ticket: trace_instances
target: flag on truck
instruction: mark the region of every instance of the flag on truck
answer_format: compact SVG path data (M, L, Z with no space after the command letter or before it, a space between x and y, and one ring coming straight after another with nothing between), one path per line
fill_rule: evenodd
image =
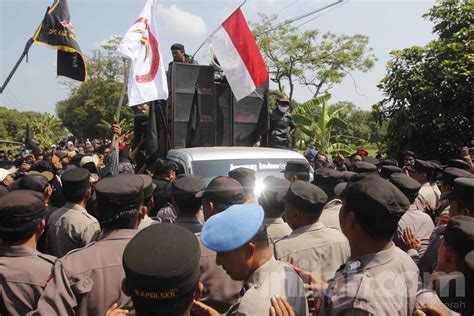
M219 63L224 72L236 99L238 101L247 96L268 79L268 71L258 46L249 28L246 20L240 8L239 8L229 17L222 24L208 39Z
M159 47L158 35L155 17L155 13L156 5L154 0L148 0L134 24L130 27L117 49L118 52L129 58L131 62L128 85L128 94L129 106L141 104L151 101L168 98L168 88L165 70Z
M85 59L82 54L76 38L68 7L67 0L57 0L48 9L43 20L35 33L33 39L36 43L56 48L58 52L57 59L57 75L68 77L75 80L82 81L87 81L87 65Z

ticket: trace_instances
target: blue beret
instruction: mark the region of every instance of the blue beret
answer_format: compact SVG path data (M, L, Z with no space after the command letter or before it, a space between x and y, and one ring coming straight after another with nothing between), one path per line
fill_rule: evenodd
M201 241L206 247L217 252L227 252L237 249L250 241L257 233L263 223L264 215L263 207L255 203L250 204L239 204L231 206L224 211L213 216L206 221L201 232Z

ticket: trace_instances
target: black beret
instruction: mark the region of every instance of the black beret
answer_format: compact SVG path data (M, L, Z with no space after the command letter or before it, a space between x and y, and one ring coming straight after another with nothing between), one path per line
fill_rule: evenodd
M428 172L434 170L434 165L429 162L424 160L418 159L416 159L414 164L409 166L406 166L406 169L413 172Z
M95 185L95 189L97 200L97 206L101 209L117 212L134 208L143 203L143 192L144 180L138 175L122 174L117 176L102 179Z
M292 205L304 211L309 212L320 212L327 201L328 197L325 192L318 187L310 183L303 181L298 180L290 184L289 188L282 200L284 202Z
M441 195L441 199L457 199L468 202L474 202L474 177L467 178L465 177L459 177L454 180L452 184L454 190L446 192Z
M280 178L273 176L267 176L263 182L263 189L259 198L260 204L270 205L278 203L284 204L281 200L288 190L290 183L288 180Z
M374 172L377 170L377 166L376 165L369 162L363 161L356 161L352 166L352 170L357 173L367 173Z
M421 185L419 182L406 175L402 173L395 173L390 176L389 181L397 187L410 201L414 201L418 195Z
M153 182L156 187L153 194L155 198L155 199L159 199L170 202L172 197L171 190L171 183L166 181L161 180L153 179Z
M295 160L293 161L288 161L286 165L284 170L281 172L285 173L289 172L294 173L309 173L310 171L310 166L308 162L304 161Z
M440 162L436 160L431 160L427 161L433 166L433 169L439 172L443 171L443 168Z
M396 187L388 181L376 175L367 175L365 176L353 176L341 195L341 197L345 199L349 209L357 215L358 211L366 209L371 211L378 212L379 218L383 218L385 216L391 216L395 215L401 217L409 207L410 203L406 196Z
M402 169L396 166L390 165L384 165L380 167L379 174L382 178L389 179L392 174L401 173L402 173Z
M357 173L350 171L342 171L342 177L343 181L347 181L346 182L350 181L350 180L353 176L357 174Z
M262 195L265 191L265 193L271 193L279 195L281 198L286 193L290 185L289 181L285 179L273 176L267 176L264 180L263 182L264 186L262 191Z
M228 176L236 180L241 184L244 189L244 191L253 191L254 187L255 187L256 177L256 171L252 169L241 167L229 171Z
M195 235L188 230L178 225L164 223L157 225L152 225L142 230L130 240L123 253L123 267L125 272L127 287L131 290L131 294L135 299L147 301L156 301L176 299L190 293L198 284L200 276L200 268L199 263L201 254L199 244Z
M19 184L19 189L22 190L29 190L38 192L43 193L49 183L47 178L43 175L39 174L30 174L32 175L27 175L21 178Z
M362 161L367 162L372 164L377 165L380 163L379 159L376 158L371 156L363 156L362 159Z
M342 192L343 192L346 187L348 183L349 182L343 181L345 182L341 182L336 185L333 190L335 195L338 196L340 196Z
M243 189L238 181L229 177L220 176L213 179L208 185L205 190L202 197L206 200L214 202L232 205L235 204L243 203L244 199L243 193Z
M462 258L468 253L474 249L474 218L469 216L458 215L451 218L448 222L446 226L441 226L436 229L436 233L441 236L444 236L444 240L454 249L455 249Z
M142 178L143 182L143 198L146 199L152 196L155 188L156 188L156 186L153 182L151 177L147 175L140 174L139 176Z
M393 158L383 158L385 159L381 159L378 165L379 166L383 166L390 165L398 167L398 161Z
M468 171L470 170L470 167L468 163L467 162L460 159L452 159L448 161L446 167L452 167L462 169Z
M44 216L45 204L42 193L26 190L15 190L0 198L0 231L7 232L12 229L16 229L18 225L27 224L37 218Z
M188 196L191 197L202 197L203 192L206 187L205 183L200 177L193 175L182 175L172 182L172 193L174 197L180 195L184 197Z
M474 276L474 250L472 250L466 255L465 260L467 271L466 271L468 275L473 276Z
M90 173L87 169L81 168L75 168L65 171L61 177L61 179L63 190L69 191L78 190L86 189L89 185L89 181Z
M327 186L335 187L337 184L343 181L343 176L342 172L336 170L331 168L320 168L315 170L314 175L314 179L312 183L316 185Z
M173 43L170 49L171 50L180 50L184 51L185 49L183 44L177 43Z
M469 172L465 170L453 167L448 167L444 169L442 175L438 178L447 184L451 185L453 181L457 178L462 177L470 178L474 176Z

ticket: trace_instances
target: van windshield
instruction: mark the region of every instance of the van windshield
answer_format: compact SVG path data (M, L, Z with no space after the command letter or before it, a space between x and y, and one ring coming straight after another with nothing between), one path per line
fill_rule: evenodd
M241 167L243 167L255 170L257 179L256 188L256 193L259 193L261 185L266 177L272 175L276 177L284 178L284 174L282 172L285 168L288 159L280 158L282 159L269 159L262 158L258 159L243 159L223 160L201 161L192 161L193 174L198 175L206 182L206 185L214 178L218 176L227 176L229 171Z

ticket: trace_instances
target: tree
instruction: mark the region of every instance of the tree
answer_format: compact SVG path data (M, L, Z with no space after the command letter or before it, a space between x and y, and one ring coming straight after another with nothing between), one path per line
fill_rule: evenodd
M103 138L105 133L109 131L102 122L113 122L122 87L125 62L115 54L115 49L121 38L115 37L107 42L98 49L92 51L88 64L89 68L89 80L78 87L72 87L69 97L65 100L58 102L56 106L56 110L59 117L63 123L76 137L83 138ZM121 119L132 120L133 116L132 111L126 106L122 108ZM125 98L124 103L128 102Z
M382 102L383 115L389 120L387 139L389 154L398 155L408 149L414 150L421 157L428 159L438 159L442 161L455 156L462 145L470 145L474 137L473 93L474 77L472 72L474 60L473 44L474 26L474 4L470 1L441 0L423 16L434 23L433 32L439 37L423 47L417 46L391 52L392 58L387 66L387 73L379 85L386 95Z
M304 140L306 144L317 148L320 152L333 154L337 151L346 154L350 154L353 150L349 145L348 139L353 138L346 134L336 134L336 128L345 129L348 127L348 123L340 116L349 109L347 105L340 107L330 113L328 102L331 96L329 92L308 101L296 107L292 113L294 119L297 126L296 137L299 140ZM346 138L344 143L344 138Z
M301 84L310 88L316 97L331 89L334 85L341 82L345 76L356 70L366 72L372 68L376 59L371 53L372 49L368 47L368 37L358 34L351 36L343 35L339 36L329 32L322 34L317 30L300 31L297 27L286 25L272 30L271 25L277 19L276 15L269 16L261 15L262 21L253 25L253 32L256 39L259 44L270 73L270 79L277 84L279 91L284 91L286 82L289 86L288 96L292 101L295 84Z
M53 143L57 143L60 137L65 136L69 133L62 125L61 121L50 114L29 111L27 112L20 112L16 110L0 107L0 139L21 142L25 142L26 126L29 123L32 129L34 141L41 147Z
M62 122L58 119L50 114L46 113L43 113L33 119L30 123L33 133L33 138L39 147L43 147L47 145L58 143L59 139L63 136L67 136L68 132L62 125Z

